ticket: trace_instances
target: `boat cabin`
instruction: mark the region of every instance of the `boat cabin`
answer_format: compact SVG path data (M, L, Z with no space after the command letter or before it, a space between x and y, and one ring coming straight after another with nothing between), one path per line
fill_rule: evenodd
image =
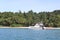
M39 28L40 27L44 27L44 24L41 22L37 23L34 25L34 27Z

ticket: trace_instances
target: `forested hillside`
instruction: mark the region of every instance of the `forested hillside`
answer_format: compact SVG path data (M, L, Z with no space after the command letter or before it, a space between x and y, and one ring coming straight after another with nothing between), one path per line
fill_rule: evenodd
M32 11L33 10L29 10L31 11L25 12L22 13L21 11L17 12L0 12L0 26L2 26L3 28L3 26L16 27L23 27L26 26L24 27L28 26L27 27L35 24L36 23L41 22L42 21L46 27L59 27L60 25L60 10L56 10L52 12L41 12L37 13Z

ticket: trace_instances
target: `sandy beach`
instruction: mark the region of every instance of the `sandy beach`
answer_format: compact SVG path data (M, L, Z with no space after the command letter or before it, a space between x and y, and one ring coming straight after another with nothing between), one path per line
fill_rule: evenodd
M28 27L0 27L1 28L30 28Z
M60 27L54 28L56 27L46 27L46 29L60 29Z
M28 28L32 29L33 28L27 27L0 27L1 28ZM55 28L51 27L45 27L46 30L53 29L60 29L60 27ZM40 29L39 27L38 29Z

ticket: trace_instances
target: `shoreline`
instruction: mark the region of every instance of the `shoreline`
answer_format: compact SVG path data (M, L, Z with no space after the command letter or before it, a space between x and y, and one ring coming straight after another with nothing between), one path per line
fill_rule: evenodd
M29 27L0 27L1 28L31 28Z
M55 27L50 28L48 27L45 28L49 30L50 29L60 29L60 27L55 28Z
M31 27L0 27L1 28L26 28L33 29ZM60 29L60 27L54 28L56 27L45 27L44 31L45 30L54 29ZM38 27L38 29L39 29L39 28Z

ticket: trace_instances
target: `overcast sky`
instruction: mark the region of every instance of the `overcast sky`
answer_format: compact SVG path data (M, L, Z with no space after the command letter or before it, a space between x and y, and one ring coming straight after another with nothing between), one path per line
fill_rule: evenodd
M11 11L15 12L21 10L22 11L26 11L26 12L30 10L32 10L36 12L44 11L48 11L59 10L60 8L60 0L0 0L0 9L1 13L3 11Z

